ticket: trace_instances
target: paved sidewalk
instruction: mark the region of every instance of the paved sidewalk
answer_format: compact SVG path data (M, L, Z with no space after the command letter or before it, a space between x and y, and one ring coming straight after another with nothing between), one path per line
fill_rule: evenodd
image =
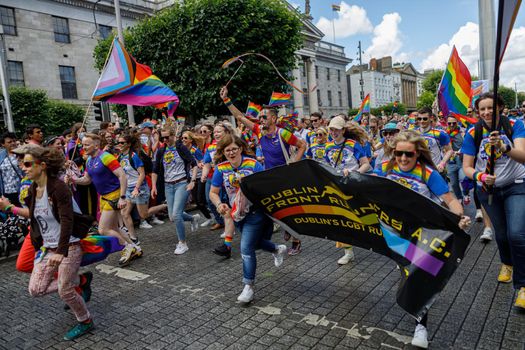
M38 299L30 298L27 291L29 275L16 272L13 260L0 263L0 348L5 349L198 349L394 349L409 348L415 321L394 302L400 273L393 262L387 258L362 249L355 249L356 262L340 268L335 261L342 255L333 242L303 236L303 253L287 258L281 268L274 268L272 255L259 252L255 302L249 308L238 305L235 299L242 289L242 270L238 247L239 237L235 236L233 258L225 261L210 252L220 241L217 233L204 230L187 234L190 250L182 256L174 256L176 236L173 224L167 223L153 229L139 231L145 256L125 269L117 268L118 255L114 255L104 262L88 268L94 272L93 295L89 308L94 316L96 327L91 333L74 342L62 341L63 335L75 321L71 313L65 310L57 294ZM511 285L498 284L499 259L495 242L484 245L477 240L482 226L477 222L470 231L473 238L464 261L429 312L430 347L436 349L523 349L525 340L525 314L512 307L515 294ZM274 240L282 243L280 235L275 233Z

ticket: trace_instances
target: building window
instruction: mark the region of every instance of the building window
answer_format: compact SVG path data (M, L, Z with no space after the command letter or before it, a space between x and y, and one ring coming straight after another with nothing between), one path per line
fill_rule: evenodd
M76 79L75 76L75 68L70 66L59 66L60 77L62 89L62 97L65 99L77 99Z
M305 64L302 64L301 66L302 76L305 77L306 77L306 68Z
M14 86L25 86L23 69L23 65L22 62L16 61L8 61L7 70L7 74L9 81L9 85Z
M331 68L327 67L327 80L330 80L330 69Z
M319 89L317 89L316 93L317 91L318 106L322 106L321 94Z
M337 70L337 81L340 82L341 80L341 71L339 70Z
M54 32L55 42L66 43L70 43L70 34L69 30L68 19L66 18L52 16L53 22L53 28Z
M316 79L319 79L319 67L317 66L315 66L315 75Z
M339 106L342 107L343 105L342 97L342 93L340 90L338 93Z
M328 90L327 93L328 102L328 106L330 106L331 108L332 104L332 94L330 90Z
M104 39L105 39L111 36L113 28L110 26L103 25L99 25L99 33L101 38Z
M4 34L11 35L17 35L16 26L15 13L13 8L6 7L2 6L0 6L0 20L3 27Z

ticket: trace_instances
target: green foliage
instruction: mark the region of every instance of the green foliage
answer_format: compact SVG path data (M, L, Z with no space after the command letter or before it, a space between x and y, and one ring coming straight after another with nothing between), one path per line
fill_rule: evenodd
M525 92L518 92L518 97L519 105L521 106L522 104L525 100Z
M218 91L229 79L242 62L236 62L226 69L221 69L221 65L230 58L248 52L255 52L263 54L270 58L281 72L290 78L289 74L295 66L295 51L301 47L303 39L301 33L302 24L298 14L290 11L283 1L277 0L187 0L176 4L147 19L125 32L126 49L141 63L150 66L153 72L179 95L181 102L177 114L187 115L196 119L210 115L219 115L228 113L219 97ZM241 110L245 107L249 100L262 104L268 101L272 91L289 91L290 89L278 76L268 62L255 56L249 56L242 59L245 63L229 86L230 94ZM97 69L102 68L112 39L107 39L98 43L94 53Z
M440 82L444 72L443 70L436 70L428 75L424 80L422 85L424 90L424 91L428 91L433 93L435 95Z
M44 90L35 90L24 87L10 87L9 90L12 113L16 132L19 137L22 136L27 125L32 124L37 124L41 125L46 135L61 134L65 129L76 122L81 121L84 115L84 109L80 106L65 102L59 101L49 100Z
M395 111L392 103L387 104L387 105L376 108L371 108L371 114L377 116L381 116L383 111L385 115L391 115L394 113L402 114L406 114L406 107L404 104L398 103L397 109ZM348 116L352 117L358 114L359 109L357 108L353 108L348 110Z
M436 95L430 91L424 91L419 97L417 103L417 108L419 109L425 107L433 108L432 107L436 97Z
M515 98L516 100L516 94L515 90L504 86L499 86L498 89L498 93L502 98L504 102L504 105L509 108L514 108L516 103Z

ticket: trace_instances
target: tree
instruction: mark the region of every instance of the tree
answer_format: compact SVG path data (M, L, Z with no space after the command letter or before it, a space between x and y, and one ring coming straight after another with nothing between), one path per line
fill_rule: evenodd
M499 86L498 89L498 95L500 95L504 101L504 105L509 108L514 108L516 104L516 93L513 89L503 86Z
M77 122L82 121L84 114L84 109L77 105L61 101L49 100L45 91L41 90L30 89L25 87L9 87L12 114L16 132L18 136L22 136L27 125L32 124L38 124L42 127L46 135L55 135L60 134L69 126Z
M277 0L187 0L175 4L152 17L146 19L125 32L126 48L139 62L148 65L158 77L166 83L180 96L181 102L177 113L192 117L196 119L210 115L219 115L228 113L218 95L219 88L225 84L242 62L236 62L226 69L221 69L221 65L230 58L246 52L259 52L270 58L281 72L290 78L290 74L296 63L294 52L301 47L303 39L301 33L302 23L298 13L290 11L283 1ZM268 62L255 56L243 58L244 64L229 86L231 93L241 110L250 100L260 104L267 103L272 91L291 91L289 87L278 77L273 68ZM111 41L109 37L96 46L94 53L97 68L102 69Z
M436 95L430 91L424 91L420 96L418 99L417 104L417 108L419 109L425 107L433 108L432 107L436 97Z
M442 78L444 71L442 70L435 70L427 76L424 80L422 84L424 91L428 91L433 93L435 95Z

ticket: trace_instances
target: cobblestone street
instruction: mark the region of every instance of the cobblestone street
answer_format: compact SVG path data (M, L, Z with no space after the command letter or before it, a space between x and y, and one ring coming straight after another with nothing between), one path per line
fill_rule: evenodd
M76 322L71 312L65 310L57 294L38 299L31 299L27 291L29 276L15 271L14 260L0 262L0 296L2 303L0 322L0 348L8 349L201 349L330 349L409 348L415 321L394 302L399 273L394 262L385 257L356 248L356 262L340 267L336 262L342 253L333 242L303 236L303 253L287 258L281 268L275 269L271 255L259 252L255 300L249 307L243 307L235 301L242 288L242 274L237 235L234 239L234 253L232 259L224 260L210 252L219 241L218 234L202 229L188 235L189 252L179 257L172 254L176 243L173 223L167 223L153 229L139 231L145 256L124 269L118 267L116 253L106 261L89 267L94 274L92 299L88 307L93 314L96 327L90 334L72 342L62 341L63 334ZM525 338L525 315L512 308L514 293L511 285L498 284L499 258L495 241L485 245L477 240L483 227L478 222L469 230L473 238L463 262L429 312L430 349L523 349ZM280 235L275 233L274 240L282 243Z

